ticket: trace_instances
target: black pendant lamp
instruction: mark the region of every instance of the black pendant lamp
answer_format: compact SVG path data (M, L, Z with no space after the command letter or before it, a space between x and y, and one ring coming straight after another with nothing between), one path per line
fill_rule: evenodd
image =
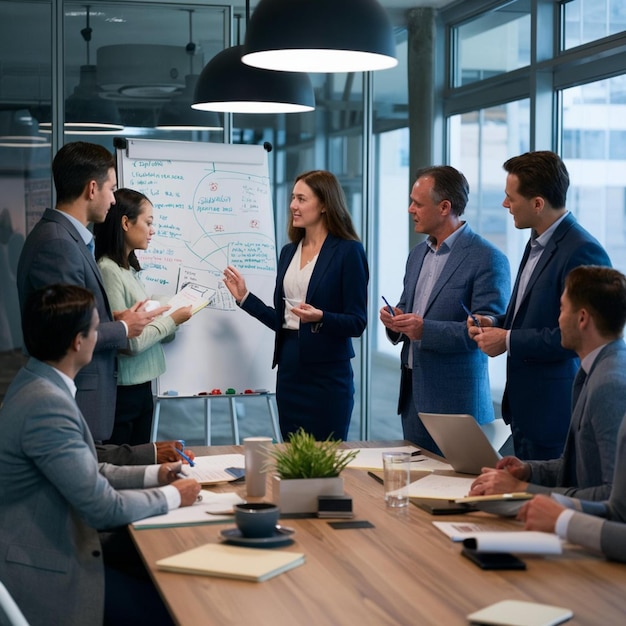
M375 0L260 0L250 20L245 39L243 62L256 67L276 70L319 73L368 71L392 68L397 65L394 34L388 15L382 6Z
M251 67L241 62L243 46L239 44L239 31L238 33L238 45L223 50L210 60L201 73L195 89L193 108L198 110L238 113L286 113L312 111L315 107L315 98L312 84L307 74L292 72L279 72ZM246 21L249 21L249 0L246 0Z
M157 122L156 129L175 131L216 131L223 130L223 126L220 122L218 114L212 111L204 111L192 108L195 90L199 76L193 74L193 57L196 52L196 45L193 41L192 20L193 9L186 9L189 14L189 41L185 48L189 58L189 73L185 78L185 86L181 93L176 94L161 108Z

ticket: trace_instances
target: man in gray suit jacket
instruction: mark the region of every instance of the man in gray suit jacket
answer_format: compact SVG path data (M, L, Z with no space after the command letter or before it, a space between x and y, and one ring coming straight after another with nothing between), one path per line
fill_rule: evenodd
M486 468L473 484L469 495L485 495L526 491L534 493L556 492L590 500L603 500L609 497L613 483L616 443L626 404L626 345L622 338L626 317L626 277L615 269L596 266L581 266L571 271L567 276L561 302L559 325L563 347L575 351L581 360L581 366L574 382L572 397L573 409L563 454L557 459L524 461L512 456L503 457L494 468Z
M97 443L110 438L114 421L116 390L116 355L118 350L128 348L128 338L136 337L153 318L168 308L164 307L149 312L141 311L140 303L125 311L111 311L99 271L92 252L93 236L86 226L91 222L103 222L111 205L115 203L114 191L117 183L113 155L102 146L83 142L65 144L54 158L52 167L57 197L56 208L47 210L26 239L18 264L17 285L22 312L28 297L37 289L54 283L79 285L88 289L94 294L99 317L98 338L92 361L81 371L76 380L77 390L76 399ZM137 446L98 446L99 460L119 464L142 464L177 460L173 442L163 442L155 447L153 443Z
M606 556L610 560L626 562L626 414L622 420L618 436L614 478L609 500L602 502L580 500L554 493L551 498L545 495L538 495L523 506L518 515L518 519L524 521L526 530L557 533L560 538Z
M105 600L103 553L96 529L109 529L195 502L201 487L194 479L178 479L181 463L128 467L97 463L93 439L74 399L76 374L90 361L97 340L98 316L93 295L81 286L55 285L33 292L22 315L23 334L31 358L9 386L0 415L0 576L31 625L58 624L82 626L103 623Z
M510 269L506 257L491 244L473 232L461 218L468 200L469 186L463 174L450 166L438 166L419 170L412 190L409 211L413 218L416 232L428 235L427 239L413 248L407 261L403 293L392 314L385 306L380 311L380 318L391 341L403 343L401 358L402 372L398 412L402 415L404 438L434 452L440 452L419 418L418 412L453 413L471 413L480 424L493 422L494 415L489 382L487 358L470 339L466 331L464 305L474 312L490 315L498 315L504 312L510 289Z

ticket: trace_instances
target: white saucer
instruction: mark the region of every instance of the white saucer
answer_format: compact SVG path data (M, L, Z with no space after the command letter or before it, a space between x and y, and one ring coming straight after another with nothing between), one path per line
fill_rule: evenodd
M277 532L272 535L267 537L253 538L243 536L237 527L221 530L220 533L224 540L231 544L252 547L274 547L282 545L287 545L293 542L292 536Z

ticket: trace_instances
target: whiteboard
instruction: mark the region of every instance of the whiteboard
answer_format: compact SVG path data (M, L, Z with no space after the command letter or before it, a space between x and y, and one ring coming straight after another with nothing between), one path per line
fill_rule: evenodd
M267 303L271 303L276 279L276 246L266 150L260 146L132 139L115 139L119 187L127 187L145 194L154 205L155 231L148 250L137 255L143 268L139 275L150 297L172 296L185 283L194 282L216 290L214 300L177 329L174 342L163 344L168 370L158 379L157 394L175 392L182 397L232 388L239 394L248 389L275 391L275 374L271 367L275 333L238 308L222 281L223 269L230 263L242 271L249 289Z

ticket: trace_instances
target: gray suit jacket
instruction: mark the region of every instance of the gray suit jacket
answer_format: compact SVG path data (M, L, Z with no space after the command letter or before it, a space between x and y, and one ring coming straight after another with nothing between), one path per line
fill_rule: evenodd
M610 498L604 503L573 500L567 505L578 510L569 521L567 532L567 540L603 554L611 560L626 562L626 414L619 428L614 477Z
M603 500L609 497L613 480L617 437L626 405L626 344L620 339L607 344L597 355L574 407L564 450L560 458L547 461L530 461L532 476L528 491L536 493L555 492L590 500Z
M97 530L116 527L147 516L165 513L167 509L166 497L160 489L143 489L145 467L122 467L97 463L93 441L88 428L65 383L55 369L35 359L31 359L11 383L0 412L0 549L0 577L32 625L57 623L80 626L100 624L103 616L104 584L102 555Z
M114 322L99 271L95 261L76 229L66 217L58 211L48 209L26 239L19 261L17 281L21 309L33 290L55 283L78 285L87 288L94 294L100 320L97 342L91 363L84 367L76 377L77 393L76 400L96 441L107 440L111 435L114 423L116 388L116 351L127 346L126 330L121 322Z
M467 316L462 307L462 301L472 312L489 315L499 315L504 312L510 291L510 269L506 257L490 243L476 234L467 225L453 246L445 266L432 291L425 311L420 311L424 321L422 341L410 341L389 331L388 335L392 341L404 341L401 357L402 364L407 365L409 348L413 350L412 385L416 411L447 413L470 413L480 423L492 422L494 418L488 375L488 357L477 348L477 344L469 337L466 325ZM417 281L427 250L426 241L413 248L407 260L403 293L397 306L406 313L412 310ZM401 386L399 412L403 403L404 390Z

